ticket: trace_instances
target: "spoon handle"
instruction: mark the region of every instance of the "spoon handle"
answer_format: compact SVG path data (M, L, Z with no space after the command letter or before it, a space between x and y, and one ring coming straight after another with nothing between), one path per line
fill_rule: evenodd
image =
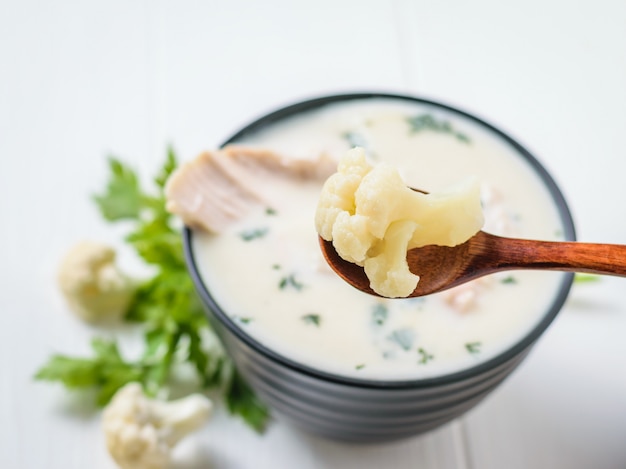
M501 237L482 232L473 247L477 267L486 268L491 270L528 269L565 271L626 276L626 245L585 243L577 242L558 242L530 240Z

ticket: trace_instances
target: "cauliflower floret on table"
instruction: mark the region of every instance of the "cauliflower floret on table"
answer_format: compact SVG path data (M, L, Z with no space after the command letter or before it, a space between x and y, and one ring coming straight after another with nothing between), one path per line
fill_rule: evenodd
M139 383L129 383L118 391L103 413L103 428L109 453L122 469L166 469L170 463L170 451L183 437L201 427L211 414L212 402L203 395L194 394L175 401L167 402L150 399L145 396Z
M66 255L62 261L58 273L58 280L59 286L71 310L82 318L90 321L118 317L126 310L136 287L135 282L119 270L115 262L116 254L112 248L104 244L91 241L84 241L75 245Z
M406 260L406 250L431 244L453 246L463 243L481 229L483 222L479 186L476 181L471 180L448 191L431 194L416 192L407 187L396 168L383 163L373 166L367 162L363 148L353 148L341 159L337 172L326 181L321 194L315 216L316 229L322 238L332 242L339 255L345 260L363 266L374 291L385 297L407 297L415 288L420 277L410 272Z

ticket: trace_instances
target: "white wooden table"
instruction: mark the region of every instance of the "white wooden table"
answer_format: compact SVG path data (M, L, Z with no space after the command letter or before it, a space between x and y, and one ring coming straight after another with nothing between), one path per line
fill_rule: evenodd
M485 118L518 138L553 172L571 205L581 241L626 243L626 3L622 0L571 1L559 0L528 0L524 2L392 0L240 1L143 0L71 1L0 0L0 347L0 467L8 469L114 468L104 447L97 414L90 413L87 400L68 395L61 387L32 382L32 374L51 352L86 353L94 330L72 318L55 288L55 270L61 254L76 241L87 238L119 243L119 232L102 223L89 198L105 181L105 156L111 152L133 163L147 177L162 163L166 144L173 143L184 160L212 147L249 120L286 103L326 93L368 90L407 92L453 104ZM626 468L626 279L606 278L595 284L577 285L563 311L521 368L489 398L463 418L431 434L384 446L350 446L319 440L276 422L265 436L257 436L219 408L213 422L178 448L179 468L420 468L425 469Z

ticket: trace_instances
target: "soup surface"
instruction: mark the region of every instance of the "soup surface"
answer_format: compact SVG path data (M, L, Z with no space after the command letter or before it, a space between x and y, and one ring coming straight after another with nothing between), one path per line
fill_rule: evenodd
M316 369L345 376L379 380L405 380L439 376L472 367L502 352L528 333L549 309L563 279L562 274L543 272L510 272L487 277L439 294L422 298L386 300L363 294L342 281L326 265L320 251L313 221L322 183L285 180L273 185L275 205L257 210L218 235L196 231L193 236L193 252L206 287L234 323L261 344L290 359ZM325 152L337 158L354 145L364 147L371 162L385 161L399 168L407 185L429 191L441 190L472 176L481 181L481 196L486 221L484 230L495 234L538 239L562 239L563 230L555 203L535 170L511 145L468 118L425 104L383 98L358 100L329 105L265 127L237 143L268 148L294 158L311 158Z

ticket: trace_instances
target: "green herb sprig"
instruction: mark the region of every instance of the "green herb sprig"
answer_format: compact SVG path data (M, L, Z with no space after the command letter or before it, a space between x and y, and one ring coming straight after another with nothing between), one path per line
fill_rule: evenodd
M144 350L141 357L131 362L123 357L115 341L96 337L91 343L93 353L92 357L74 357L60 354L54 355L36 372L35 379L60 382L70 389L96 389L96 403L100 406L106 405L118 389L132 381L140 382L147 394L154 395L167 385L173 367L180 362L191 364L195 370L203 389L219 389L230 412L240 416L255 430L263 431L270 413L244 381L220 346L214 335L210 327L185 266L181 235L171 215L166 211L164 189L166 181L177 165L175 152L170 147L165 163L155 178L156 194L150 194L141 187L137 174L131 167L113 157L109 159L110 174L108 183L103 193L95 196L94 200L105 220L116 223L123 221L130 224L131 228L125 239L145 262L154 268L156 274L139 284L125 315L125 320L144 324Z

